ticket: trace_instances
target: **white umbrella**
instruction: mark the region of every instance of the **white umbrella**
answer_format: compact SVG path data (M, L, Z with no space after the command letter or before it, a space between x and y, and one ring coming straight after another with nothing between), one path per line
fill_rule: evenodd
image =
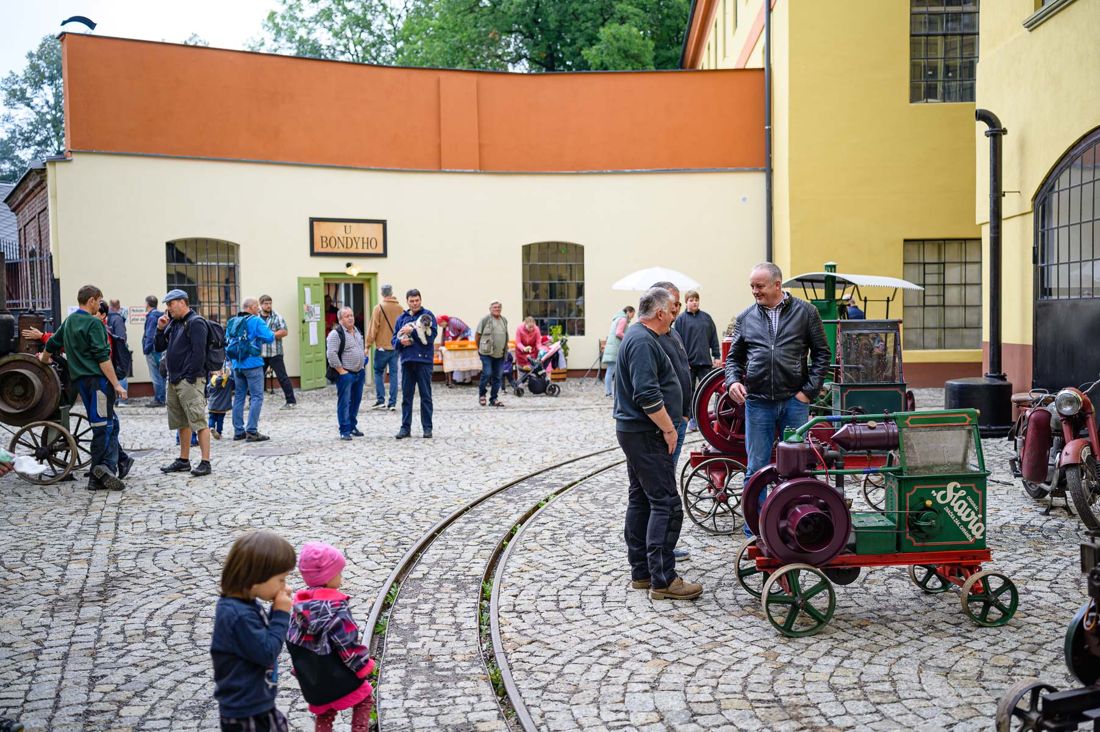
M664 267L650 267L629 274L612 284L611 289L629 291L643 291L649 289L655 282L664 281L670 281L682 290L699 288L699 282L679 271Z

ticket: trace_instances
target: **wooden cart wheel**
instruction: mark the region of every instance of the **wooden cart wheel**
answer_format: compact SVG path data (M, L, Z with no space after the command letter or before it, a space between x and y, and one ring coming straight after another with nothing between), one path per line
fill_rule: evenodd
M24 480L39 485L48 485L58 482L71 473L76 465L78 457L78 446L71 433L63 426L55 422L47 421L35 421L21 428L13 437L8 449L14 455L29 455L39 463L46 466L46 472L33 476L16 473Z
M1013 616L1018 606L1018 592L1013 582L1003 574L989 571L983 571L970 576L961 587L960 601L964 611L973 622L984 627L997 627L1005 625Z
M1026 679L1018 682L1008 689L998 702L995 719L995 729L999 732L1010 732L1014 730L1039 730L1041 721L1040 702L1042 693L1056 691L1055 687L1041 682L1035 679Z
M91 446L93 435L93 430L85 414L79 411L70 410L70 431L76 443L78 452L78 461L73 470L85 469L91 462Z
M730 535L740 528L743 521L740 509L745 467L738 461L724 457L706 459L690 472L682 486L681 492L685 510L691 521L709 533L717 535Z
M910 565L908 569L909 579L926 594L939 594L945 592L951 587L951 583L938 571L936 565Z
M819 570L810 564L787 564L775 572L764 583L761 600L764 611L770 623L782 634L789 637L802 637L816 634L827 625L834 613L836 602L835 592L828 578Z

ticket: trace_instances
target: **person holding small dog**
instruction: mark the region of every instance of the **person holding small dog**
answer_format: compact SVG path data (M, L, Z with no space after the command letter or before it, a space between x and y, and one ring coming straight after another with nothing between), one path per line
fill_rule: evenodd
M419 390L421 423L424 438L431 438L433 409L431 382L434 360L434 341L439 331L434 314L421 306L422 298L419 289L409 289L406 294L408 309L399 316L394 326L395 332L392 341L401 365L402 413L401 427L395 437L399 439L409 438L411 432L412 406L415 392Z
M507 320L501 314L503 305L498 301L493 301L490 305L490 312L479 321L475 334L475 338L482 366L479 384L479 404L485 407L487 386L491 383L491 390L489 404L496 407L504 406L498 400L501 385L502 367L508 343L509 330Z

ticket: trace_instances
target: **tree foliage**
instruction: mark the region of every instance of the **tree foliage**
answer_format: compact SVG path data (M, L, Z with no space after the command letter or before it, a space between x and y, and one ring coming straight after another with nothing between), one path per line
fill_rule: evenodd
M280 7L270 12L263 24L263 37L252 45L253 49L308 57L376 64L393 64L396 58L398 37L404 12L386 0L280 0Z
M26 66L22 71L9 73L0 82L0 94L3 98L4 113L0 118L0 180L15 180L22 174L31 161L60 153L64 148L64 126L61 52L59 39L51 35L43 38L35 50L28 52Z

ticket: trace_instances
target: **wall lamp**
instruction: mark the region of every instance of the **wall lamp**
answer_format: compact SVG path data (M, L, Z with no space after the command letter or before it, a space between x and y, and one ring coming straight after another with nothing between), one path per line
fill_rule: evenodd
M359 274L360 270L352 263L350 262L346 264L345 272L348 276L355 277Z

